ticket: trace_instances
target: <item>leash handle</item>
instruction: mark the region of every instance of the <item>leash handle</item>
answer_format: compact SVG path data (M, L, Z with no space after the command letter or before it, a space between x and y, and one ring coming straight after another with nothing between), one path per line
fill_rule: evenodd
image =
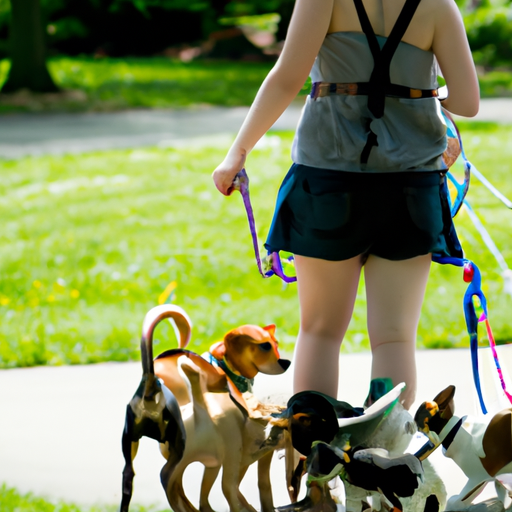
M259 249L256 230L254 215L249 195L249 178L244 167L235 177L233 184L233 188L241 193L248 220L250 230L257 264L260 274L264 277L270 277L263 272Z
M260 254L255 222L254 215L250 199L249 190L249 178L244 167L235 177L233 184L233 189L239 191L242 196L248 220L257 265L260 273L263 278L268 278L275 275L281 278L284 282L289 283L295 282L298 278L288 276L284 273L282 260L278 252L269 253L261 259ZM293 255L283 261L286 263L293 263Z

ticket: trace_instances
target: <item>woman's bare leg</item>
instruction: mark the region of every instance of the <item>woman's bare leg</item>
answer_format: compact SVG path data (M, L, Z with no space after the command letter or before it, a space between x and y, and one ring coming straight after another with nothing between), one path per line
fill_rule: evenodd
M309 390L319 391L336 398L338 388L339 358L340 346L352 316L362 265L360 256L342 261L330 261L300 256L295 257L300 308L300 330L294 356L294 393Z
M407 387L400 398L405 408L409 408L414 401L416 390L416 369L415 354L417 330L431 262L431 254L400 261L391 261L370 255L365 265L365 280L367 299L367 321L372 353L372 378L387 377L391 378L394 385L404 381Z

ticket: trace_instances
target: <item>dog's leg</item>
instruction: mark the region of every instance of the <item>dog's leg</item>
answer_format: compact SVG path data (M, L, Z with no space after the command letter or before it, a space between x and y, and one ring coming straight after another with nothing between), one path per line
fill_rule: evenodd
M197 510L188 499L185 494L182 481L184 471L187 466L180 465L178 461L173 461L169 459L162 469L161 472L161 481L163 486L170 506L173 512L198 512Z
M182 436L180 429L174 429L174 436L170 434L167 436L171 441L160 445L161 452L167 460L160 473L161 482L167 497L169 504L174 512L198 512L188 500L185 495L182 482L183 473L188 464L183 464L184 446L184 436ZM172 423L167 426L172 428Z
M494 483L496 492L498 498L501 502L502 503L505 510L509 508L511 504L511 495L509 491L499 480L495 479Z
M256 512L254 508L249 504L241 494L239 490L239 485L248 467L242 467L241 462L241 451L231 449L226 451L223 467L222 484L222 491L228 503L231 512ZM231 446L242 446L242 438L239 432L230 432Z
M129 508L129 504L133 493L133 482L135 474L133 466L133 458L127 459L125 455L125 466L122 475L123 475L122 479L123 483L122 488L122 499L120 507L120 512L128 512ZM132 453L136 453L138 445L138 443L133 443L129 441L129 445L128 450ZM133 451L131 447L135 447ZM123 447L123 454L124 452L124 445Z
M249 467L250 466L244 466L241 470L239 474L239 477L237 485L238 495L238 500L243 510L247 510L251 511L255 509L248 502L245 497L241 492L240 490L240 486L241 482L245 476Z
M230 512L256 512L254 508L250 505L240 491L239 486L248 468L248 465L242 465L242 452L232 448L242 446L243 438L239 430L230 430L230 445L231 449L227 449L224 454L222 482L222 492L228 503ZM222 430L223 424L218 425Z
M336 504L330 493L328 483L324 483L310 482L308 485L308 490L305 498L297 502L277 508L276 511L281 512L336 512L337 508Z
M209 502L209 495L212 487L220 471L221 466L209 468L205 467L204 473L201 485L200 494L199 506L200 512L214 512Z
M122 437L122 450L125 461L125 466L123 470L122 485L122 498L120 508L120 512L128 512L131 499L133 492L133 482L135 474L133 466L133 461L136 455L139 443L138 440L134 440L134 434L133 430L134 416L130 406L128 404L125 421L125 425Z
M491 479L481 482L475 485L469 481L462 490L459 495L451 496L448 501L446 506L446 510L455 511L459 511L467 509L472 503L475 498L483 491L485 487L491 480Z
M250 505L246 499L240 491L238 491L238 499L243 511L256 512L256 511L252 505Z
M258 484L261 507L261 512L274 512L274 508L270 476L270 468L273 456L273 452L271 452L258 460Z

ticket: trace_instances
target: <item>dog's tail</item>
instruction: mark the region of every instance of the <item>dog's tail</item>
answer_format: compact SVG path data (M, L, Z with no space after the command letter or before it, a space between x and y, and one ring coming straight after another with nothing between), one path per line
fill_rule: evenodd
M171 304L164 304L152 308L146 315L143 324L141 342L141 356L144 375L154 375L153 354L153 334L156 327L161 321L167 318L171 319L174 323L179 333L179 348L185 348L191 337L192 322L184 310L178 306Z

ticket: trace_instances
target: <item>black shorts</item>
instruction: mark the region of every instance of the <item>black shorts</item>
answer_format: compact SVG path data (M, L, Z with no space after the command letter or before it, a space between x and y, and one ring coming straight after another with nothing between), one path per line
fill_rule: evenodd
M441 172L355 173L329 170L293 164L280 188L273 220L265 246L270 252L282 250L295 254L335 261L344 260L360 255L374 255L391 260L401 260L431 253L447 256L462 257L462 250L451 219L446 176Z

